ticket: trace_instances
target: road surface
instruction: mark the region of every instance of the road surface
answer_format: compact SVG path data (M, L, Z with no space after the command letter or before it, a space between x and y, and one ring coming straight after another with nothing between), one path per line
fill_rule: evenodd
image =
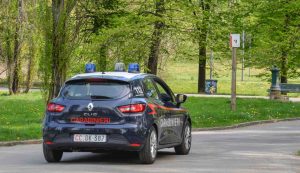
M53 164L46 163L43 157L41 145L22 145L10 147L0 147L0 173L57 173L61 172L66 173L100 173L104 172L111 173L157 173L161 172L170 173L177 173L181 172L186 173L212 172L229 173L269 173L287 173L300 172L300 157L296 156L296 152L300 149L300 121L293 121L289 122L282 122L271 124L260 125L231 130L213 131L193 132L193 138L192 149L190 155L184 156L175 155L173 149L167 149L159 152L156 162L152 165L145 165L139 164L138 156L136 154L124 153L110 153L104 154L82 153L69 153L65 154L61 163Z

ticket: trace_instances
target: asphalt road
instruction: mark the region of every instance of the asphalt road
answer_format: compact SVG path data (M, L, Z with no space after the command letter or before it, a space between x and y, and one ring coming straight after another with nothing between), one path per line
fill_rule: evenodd
M218 131L214 131L194 132L192 148L190 155L184 156L175 155L173 149L167 149L159 152L156 162L152 165L145 165L139 164L138 155L129 153L110 153L104 154L82 153L69 153L65 154L61 163L55 164L46 163L43 157L41 145L22 145L11 147L0 147L0 173L42 173L47 172L56 173L60 172L69 173L99 173L104 172L113 173L156 172L175 173L182 172L189 173L204 172L237 173L251 173L266 172L279 173L300 172L300 157L295 155L300 148L300 121L293 121L289 122L283 122L253 126L239 129Z

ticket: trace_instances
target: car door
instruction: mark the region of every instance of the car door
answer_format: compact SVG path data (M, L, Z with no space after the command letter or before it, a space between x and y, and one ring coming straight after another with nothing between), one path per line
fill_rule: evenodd
M164 81L158 78L154 78L153 80L158 91L158 95L160 100L163 105L162 104L162 109L166 109L166 113L164 117L161 121L161 126L164 127L167 132L168 136L166 142L167 143L174 143L181 142L183 125L185 118L184 110L180 108L177 107L177 103L176 103L174 94Z
M143 82L145 94L147 98L148 106L155 110L155 116L158 127L158 140L159 144L165 144L169 143L170 132L170 128L166 126L163 126L162 124L168 115L168 110L163 108L164 103L159 99L159 95L158 90L154 83L153 78L148 77L143 80Z

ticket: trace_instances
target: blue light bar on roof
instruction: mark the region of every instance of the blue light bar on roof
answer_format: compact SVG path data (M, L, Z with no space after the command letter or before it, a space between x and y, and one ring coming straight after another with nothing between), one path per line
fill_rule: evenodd
M128 72L131 73L139 73L140 72L140 68L138 63L130 63L128 68Z
M92 73L96 71L96 65L92 63L87 63L85 66L85 73Z

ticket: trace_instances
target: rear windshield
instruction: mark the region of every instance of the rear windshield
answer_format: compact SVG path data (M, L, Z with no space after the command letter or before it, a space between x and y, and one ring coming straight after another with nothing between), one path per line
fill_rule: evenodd
M103 80L105 81L76 81L68 82L65 86L61 92L61 95L66 98L71 99L114 99L123 97L130 93L130 89L129 84L124 82L112 81L107 81Z

